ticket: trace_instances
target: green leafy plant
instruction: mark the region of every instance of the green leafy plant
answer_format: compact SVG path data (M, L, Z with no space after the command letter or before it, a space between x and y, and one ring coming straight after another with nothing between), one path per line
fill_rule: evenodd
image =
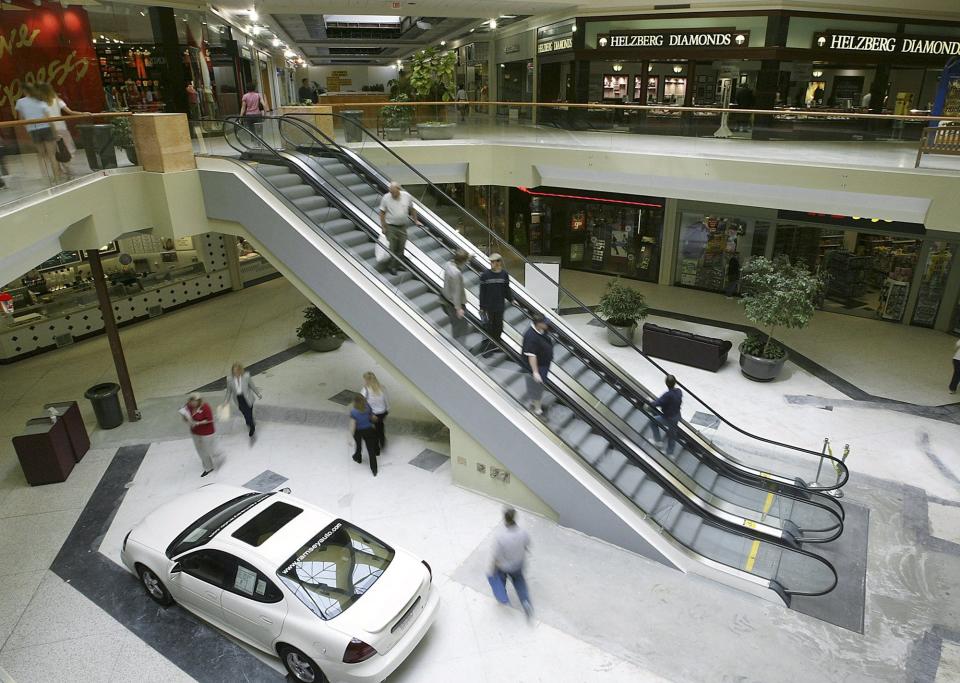
M394 105L382 107L381 114L385 128L393 128L408 129L413 119L414 109L412 106L398 106ZM394 102L409 102L410 98L404 94L400 94L390 100Z
M411 60L411 74L409 78L410 85L415 95L422 101L448 102L453 100L456 90L456 53L452 51L441 51L439 47L435 46L416 51ZM441 107L437 104L436 109L437 119L441 118Z
M819 274L812 273L802 264L791 263L788 257L782 256L773 260L755 256L741 271L742 295L741 301L746 318L763 329L764 333L750 335L740 346L741 351L757 357L775 360L782 358L787 351L773 339L774 331L779 327L798 329L806 327L812 318L825 285L823 277Z
M304 339L321 339L331 337L345 337L343 331L324 313L319 308L312 306L304 310L304 322L297 328L296 333L299 338Z
M640 292L624 285L618 280L609 281L606 290L600 300L597 310L598 314L614 327L631 327L646 317L648 310L644 297Z
M113 128L113 136L115 146L123 148L129 148L134 146L131 123L131 117L126 116L120 117L112 117L111 124Z

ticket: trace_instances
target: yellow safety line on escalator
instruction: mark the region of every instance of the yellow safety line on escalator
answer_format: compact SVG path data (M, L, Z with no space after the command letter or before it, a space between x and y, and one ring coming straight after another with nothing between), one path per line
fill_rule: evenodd
M760 545L760 540L754 540L749 553L747 559L745 566L745 570L749 572L752 571L758 554Z
M768 492L763 508L761 519L761 521L764 520L772 506L774 498L773 492Z

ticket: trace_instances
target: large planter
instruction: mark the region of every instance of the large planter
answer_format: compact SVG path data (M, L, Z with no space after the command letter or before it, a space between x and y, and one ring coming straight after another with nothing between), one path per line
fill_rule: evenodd
M399 141L403 139L403 135L402 128L398 127L386 127L384 130L386 140L391 141Z
M418 124L417 129L422 140L446 140L453 139L455 130L458 124L454 123L441 123L424 123Z
M633 324L629 326L619 326L608 322L609 326L607 329L607 339L610 344L614 346L623 347L630 345L618 336L614 331L618 332L632 344L637 326Z
M337 337L309 338L305 339L308 348L314 351L321 352L328 352L340 348L344 341L343 337L335 336Z
M780 373L788 357L785 351L783 358L773 360L755 356L745 353L741 349L739 364L740 362L741 371L745 376L755 381L765 382L774 380Z
M135 146L131 145L124 148L125 153L130 163L135 166L138 165L138 160Z

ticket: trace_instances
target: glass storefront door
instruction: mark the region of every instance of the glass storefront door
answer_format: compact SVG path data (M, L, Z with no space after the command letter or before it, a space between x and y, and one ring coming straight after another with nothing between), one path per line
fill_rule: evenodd
M674 281L679 285L717 292L724 291L730 283L731 263L735 258L742 266L750 257L764 255L770 227L770 221L748 217L742 217L725 214L707 214L700 212L683 212L681 216L677 268Z

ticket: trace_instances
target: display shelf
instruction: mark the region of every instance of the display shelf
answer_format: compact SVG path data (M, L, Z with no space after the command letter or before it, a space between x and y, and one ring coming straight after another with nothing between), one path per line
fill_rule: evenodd
M902 319L906 306L909 291L910 283L888 278L885 282L881 291L877 312L879 317L886 320L899 321Z

